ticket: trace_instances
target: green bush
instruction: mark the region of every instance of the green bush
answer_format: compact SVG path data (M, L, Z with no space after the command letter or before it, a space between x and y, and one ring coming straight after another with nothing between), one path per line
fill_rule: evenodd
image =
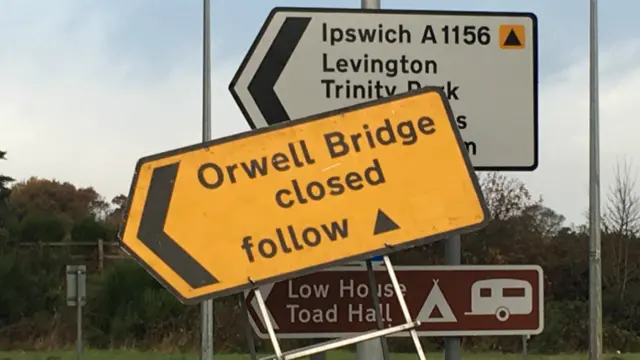
M29 343L34 339L43 336L51 337L53 323L57 317L58 312L64 305L63 268L60 264L65 263L67 259L65 253L57 253L46 251L31 251L27 254L15 252L0 252L0 283L2 287L0 294L0 329L5 329L3 334L0 334L0 342L15 339L20 339L16 345L20 346L20 340ZM39 319L39 321L29 321L32 319Z
M0 228L0 254L9 249L8 248L10 240L10 236L9 231L3 228Z
M547 354L567 351L567 349L584 349L588 348L588 302L574 301L557 302L549 301L545 303L545 324L544 331L539 335L533 338L530 345L531 350L535 352Z
M97 221L92 217L87 217L74 223L73 227L71 231L71 237L73 241L84 242L89 242L96 241L99 239L105 240L107 236L107 229L101 223Z
M92 327L91 342L95 346L150 346L153 340L160 341L183 328L192 328L197 322L188 320L188 308L183 305L171 294L166 290L138 264L130 260L126 260L118 263L107 271L100 286L93 297L89 299L88 308Z
M62 220L55 215L46 213L44 214L32 214L23 219L20 225L20 239L24 242L58 242L62 241L66 233Z

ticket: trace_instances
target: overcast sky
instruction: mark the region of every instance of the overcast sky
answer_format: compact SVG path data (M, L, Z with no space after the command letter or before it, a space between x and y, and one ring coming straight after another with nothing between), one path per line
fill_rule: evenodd
M1 163L0 172L22 180L32 175L72 182L78 186L93 186L108 198L127 192L136 160L143 156L198 142L201 136L201 40L202 12L200 0L116 0L100 1L66 0L2 0L0 7L0 149L8 151L9 161ZM510 173L523 178L535 195L542 195L547 205L565 215L569 221L583 222L588 200L588 2L575 0L476 0L436 1L382 0L382 6L388 8L425 9L529 11L536 13L539 20L540 78L540 165L534 173ZM600 13L601 85L601 133L603 200L611 180L616 159L626 155L638 164L640 122L636 117L640 110L640 25L635 18L640 8L639 1L607 0ZM227 91L229 82L271 8L277 6L359 7L360 0L280 0L213 0L212 4L213 68L213 137L220 137L250 129Z

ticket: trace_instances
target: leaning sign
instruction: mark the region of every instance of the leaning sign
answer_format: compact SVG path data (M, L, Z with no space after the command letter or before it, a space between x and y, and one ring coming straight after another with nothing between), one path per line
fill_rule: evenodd
M425 11L311 8L275 8L270 14L231 83L230 91L252 128L258 128L428 86L440 86L451 102L455 123L461 131L465 146L476 170L510 170L533 171L538 165L538 78L537 17L530 13Z
M330 265L389 253L408 247L438 240L445 236L480 229L488 220L486 205L444 93L435 87L420 90L216 140L144 158L138 161L132 185L124 226L120 236L123 247L179 298L183 303L194 303L206 298L224 296L267 283L305 274Z
M485 336L508 335L536 335L542 333L544 326L544 285L542 267L535 265L460 265L456 266L393 266L412 318L421 322L416 329L419 336ZM282 338L343 338L376 329L376 321L366 268L362 266L340 266L313 273L308 275L260 287L277 337ZM381 318L385 327L396 326L405 322L386 269L381 266L374 266L377 286L374 293L379 297ZM251 323L259 337L266 339L268 335L253 293L247 292L246 297ZM396 332L389 337L409 337L409 332Z

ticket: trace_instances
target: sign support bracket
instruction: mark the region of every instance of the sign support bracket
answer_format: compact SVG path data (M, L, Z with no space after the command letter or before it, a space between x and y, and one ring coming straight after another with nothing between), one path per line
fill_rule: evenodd
M270 316L267 310L266 304L262 296L261 292L259 288L255 288L253 291L262 317L270 339L275 353L275 359L284 360L282 352L274 331Z
M398 301L404 316L406 322L411 322L411 316L407 306L394 270L389 258L386 254L383 258L384 263L388 273L395 292L398 298ZM416 348L417 353L420 360L426 360L426 357L422 348L422 346L416 330L414 328L410 330L410 334Z
M392 334L409 330L415 346L419 360L426 360L419 338L415 329L421 325L420 321L413 321L410 314L402 293L401 288L390 260L388 256L384 256L383 260L405 319L405 323L403 324L383 329L369 331L353 337L332 340L326 342L284 352L282 352L271 321L270 315L267 310L266 304L258 286L252 290L258 305L259 310L265 325L267 332L272 343L275 354L267 357L262 358L259 360L290 360L308 357L314 354L320 353L365 341L387 336Z

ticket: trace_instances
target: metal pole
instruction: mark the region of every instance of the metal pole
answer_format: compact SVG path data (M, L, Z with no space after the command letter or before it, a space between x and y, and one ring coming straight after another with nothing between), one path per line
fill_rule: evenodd
M446 265L461 265L461 241L460 236L454 236L447 239L445 245L445 259ZM445 360L457 360L461 359L461 337L445 337L445 351L444 356Z
M202 112L202 141L205 142L211 140L211 52L210 45L211 41L210 22L210 0L203 0L203 53ZM214 331L214 307L213 300L206 300L201 303L201 349L200 360L213 360Z
M528 343L529 335L523 335L521 339L522 341L522 353L523 357L526 357L528 353Z
M366 9L380 9L381 7L381 1L379 0L361 0L361 8Z
M240 293L238 296L240 303L240 308L244 316L245 333L247 341L247 345L249 349L250 357L251 360L258 360L257 356L254 338L253 337L253 331L250 322L248 309L246 305L244 293Z
M376 321L377 327L380 330L384 329L382 318L380 301L377 290L377 285L375 277L375 274L371 260L367 260L366 265L368 273L369 281L369 286L372 298L372 303L374 307ZM388 346L386 337L379 337L382 354L382 358L385 360L389 360Z
M312 354L310 358L310 360L325 360L327 359L326 354L326 352L322 352L320 353Z
M388 346L386 337L381 337L378 339L374 339L369 342L359 343L356 348L361 350L358 353L358 359L367 360L375 360L380 359L385 360L389 360L388 350ZM377 291L377 283L375 278L375 274L371 260L367 260L366 263L367 273L368 271L369 288L375 313L377 328L380 330L384 329L382 318L380 303ZM378 344L374 344L374 342L378 342Z
M356 344L356 355L358 360L377 360L386 359L383 342L386 345L385 339L381 338L379 339L374 339L362 342ZM361 9L380 9L381 7L380 0L361 0ZM370 261L367 261L367 267L370 267ZM371 277L374 272L369 270ZM378 317L377 310L376 312L376 319ZM372 296L376 297L375 292ZM371 291L375 291L372 288Z
M76 297L77 319L77 337L76 344L77 360L80 360L82 356L83 345L82 342L82 310L81 287L81 269L76 269Z
M597 0L590 0L590 109L590 182L589 190L590 196L590 215L589 268L590 272L589 293L589 360L602 360L602 293L601 264L600 183L600 163L599 154L600 150L599 139L599 78L598 57Z
M210 46L211 42L210 21L210 0L203 0L203 66L202 113L202 141L205 142L211 140L211 61L211 51Z

